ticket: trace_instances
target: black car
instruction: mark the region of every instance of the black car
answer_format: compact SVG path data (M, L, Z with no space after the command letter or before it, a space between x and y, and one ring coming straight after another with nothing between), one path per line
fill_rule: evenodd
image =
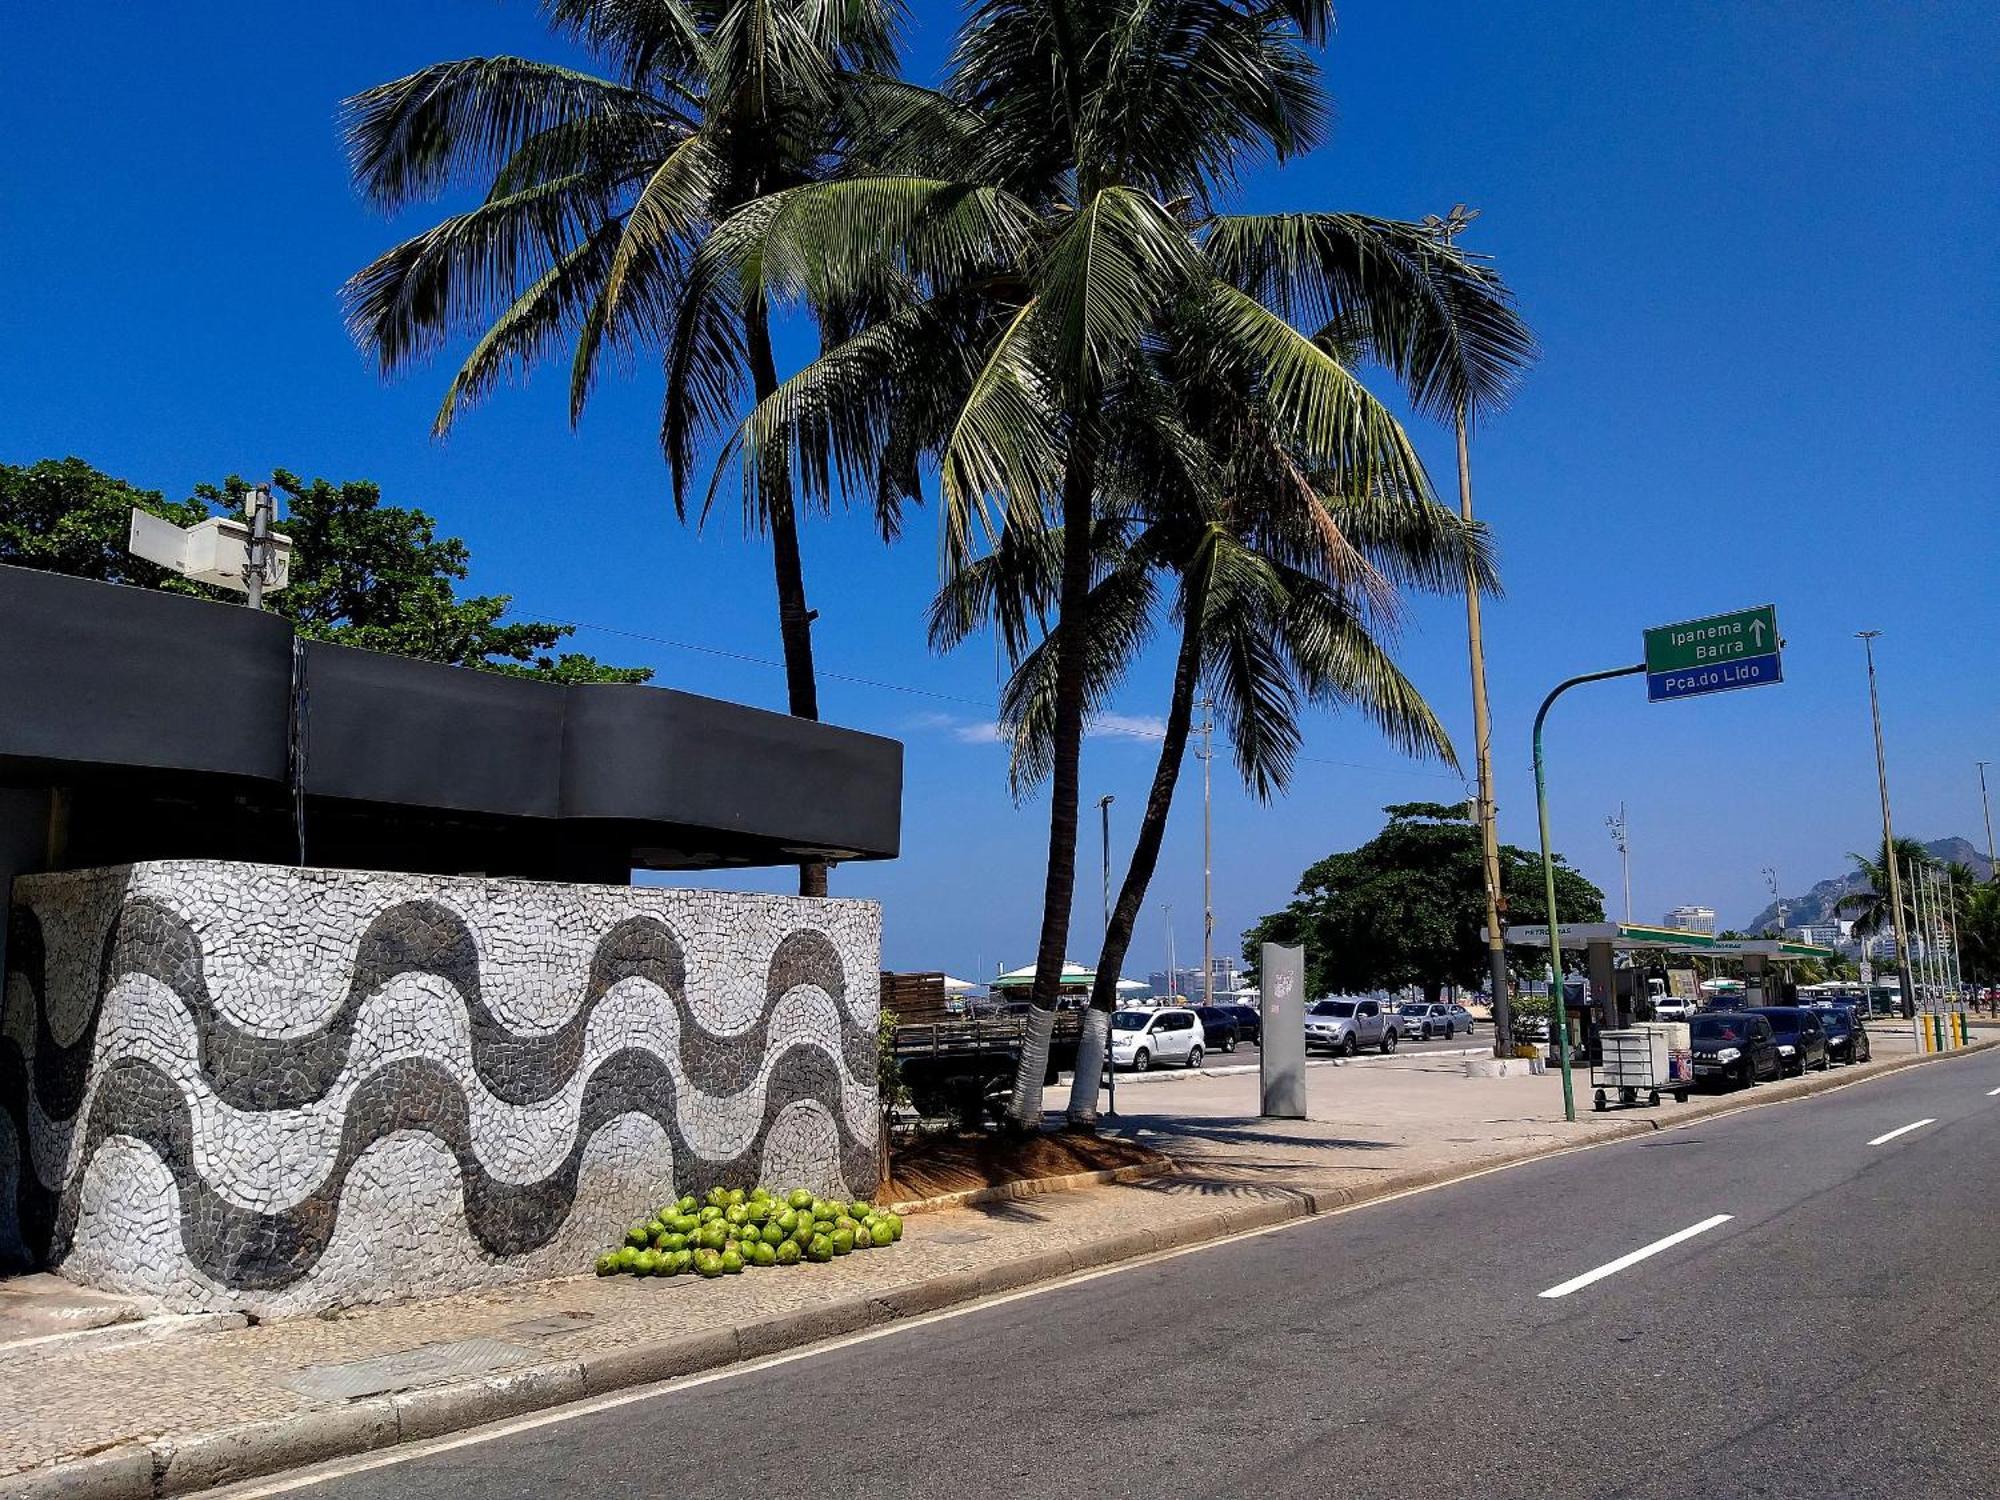
M1830 1065L1827 1034L1816 1009L1797 1006L1757 1007L1749 1013L1763 1016L1769 1020L1775 1033L1779 1052L1785 1071L1801 1075L1810 1069L1825 1071Z
M1830 1063L1858 1063L1870 1060L1872 1048L1865 1023L1854 1008L1843 1005L1816 1006L1816 1012L1826 1033L1826 1049Z
M1690 1021L1695 1078L1699 1082L1710 1081L1747 1086L1766 1078L1776 1079L1782 1076L1783 1066L1772 1021L1760 1014L1737 1012L1703 1012Z
M1240 1037L1241 1025L1233 1006L1202 1005L1191 1008L1201 1022L1207 1047L1211 1050L1227 1053L1235 1051Z
M1249 1044L1261 1046L1261 1012L1257 1006L1245 1003L1221 1006L1237 1018L1239 1039Z

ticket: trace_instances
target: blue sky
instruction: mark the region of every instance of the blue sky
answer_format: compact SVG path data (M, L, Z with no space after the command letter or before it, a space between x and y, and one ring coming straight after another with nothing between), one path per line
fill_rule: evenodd
M1515 405L1478 435L1473 459L1479 512L1494 525L1508 593L1487 612L1503 838L1535 842L1528 730L1539 697L1563 675L1635 660L1644 626L1774 600L1789 644L1783 687L1650 708L1634 681L1580 689L1555 712L1549 757L1556 841L1618 902L1605 813L1628 804L1637 915L1693 899L1741 921L1764 902L1763 865L1800 890L1876 838L1878 820L1858 629L1875 626L1899 832L1981 838L1974 758L1997 757L1995 413L2000 410L1998 10L1979 4L1412 4L1350 0L1325 64L1340 123L1314 157L1245 183L1245 202L1417 216L1466 200L1484 211L1467 242L1499 258L1546 350ZM562 58L525 0L33 8L14 17L0 71L0 265L14 291L0 310L0 462L70 454L172 495L233 470L369 478L470 540L481 589L509 592L537 616L590 622L577 644L689 690L781 707L776 668L667 641L776 660L768 558L726 508L700 534L674 522L656 445L658 372L643 365L604 386L578 432L568 428L560 378L501 392L440 446L426 435L448 368L383 385L342 333L335 298L341 279L423 218L384 223L350 191L332 116L341 96L439 58L507 51ZM1000 749L982 736L996 682L990 643L932 658L919 622L938 575L929 514L892 551L856 516L811 523L806 539L827 717L907 742L904 857L837 873L836 891L884 901L886 962L974 973L1029 961L1039 900L1046 804L1011 804ZM1461 778L1399 760L1358 720L1316 716L1293 792L1268 808L1248 799L1217 760L1217 949L1286 897L1305 863L1370 836L1388 801L1462 798ZM1188 779L1129 971L1160 965L1167 902L1182 960L1200 948L1199 782ZM1415 609L1401 653L1464 747L1470 732L1460 607L1428 600ZM1121 861L1156 748L1143 734L1101 733L1087 746L1086 795L1114 794L1114 859ZM934 78L957 11L917 5L910 72ZM1145 660L1116 706L1139 729L1163 709L1165 663ZM1097 840L1086 837L1073 952L1095 955ZM1418 443L1448 488L1450 436L1419 425ZM780 871L738 882L784 889Z

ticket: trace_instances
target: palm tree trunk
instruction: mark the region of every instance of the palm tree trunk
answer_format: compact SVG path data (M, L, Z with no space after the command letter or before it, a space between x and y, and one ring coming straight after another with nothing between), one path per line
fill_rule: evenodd
M761 486L771 536L783 659L787 678L788 710L792 716L815 720L819 719L811 633L812 615L807 606L800 545L789 480L781 458L772 458ZM756 398L761 403L779 387L770 337L768 309L759 301L746 317L747 348ZM825 897L828 887L826 863L806 860L799 865L799 895Z
M1110 1018L1116 1006L1117 983L1158 859L1190 731L1193 708L1199 687L1202 650L1201 620L1205 590L1191 572L1184 607L1184 622L1164 737L1132 855L1103 942L1081 1040L1066 1119L1071 1128L1094 1132L1098 1117L1097 1104Z
M1083 433L1075 440L1066 467L1062 492L1063 558L1055 647L1055 708L1052 732L1051 811L1043 911L1034 984L1006 1123L1017 1132L1039 1130L1045 1077L1072 907L1078 825L1079 769L1083 729L1086 654L1081 641L1091 580L1095 452L1091 437Z

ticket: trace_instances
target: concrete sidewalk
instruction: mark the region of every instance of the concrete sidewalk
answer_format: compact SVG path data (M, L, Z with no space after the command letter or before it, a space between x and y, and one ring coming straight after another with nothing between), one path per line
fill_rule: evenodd
M1193 1078L1180 1088L1143 1091L1144 1112L1122 1112L1112 1127L1171 1153L1183 1169L1176 1175L912 1216L900 1245L798 1270L711 1281L584 1277L349 1314L198 1331L127 1324L0 1347L10 1419L0 1434L0 1495L136 1497L180 1493L476 1425L571 1400L692 1373L1104 1265L1338 1208L1506 1163L1855 1081L1918 1061L1878 1048L1878 1062L1728 1096L1563 1121L1556 1077L1466 1078L1463 1058L1415 1057L1310 1072L1308 1121L1257 1119L1255 1077Z

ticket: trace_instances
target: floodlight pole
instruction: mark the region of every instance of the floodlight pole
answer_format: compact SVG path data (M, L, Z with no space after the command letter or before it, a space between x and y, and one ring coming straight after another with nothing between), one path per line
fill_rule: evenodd
M1984 817L1989 867L1989 881L2000 882L2000 862L1996 862L1993 826L1985 770L1990 761L1980 760L1976 762Z
M1110 872L1109 841L1109 807L1116 798L1111 794L1105 794L1097 801L1101 817L1101 849L1102 921L1104 934L1108 936Z
M1901 997L1900 1007L1905 1018L1915 1018L1914 978L1909 957L1909 938L1902 901L1899 861L1896 855L1875 669L1872 654L1872 641L1882 632L1870 630L1855 633L1864 642L1883 831L1883 849L1897 950L1897 966Z
M1566 1002L1561 967L1561 952L1554 866L1549 828L1542 733L1547 715L1557 698L1572 686L1646 672L1645 663L1635 665L1584 674L1567 679L1555 687L1542 702L1533 725L1533 757L1544 879L1547 927L1549 942L1549 984L1551 1011L1551 1031L1557 1047L1561 1071L1566 1122L1574 1123L1576 1116L1566 1014Z
M1201 726L1202 748L1198 753L1203 763L1203 838L1204 842L1203 927L1203 1005L1213 1006L1212 980L1213 976L1212 939L1213 923L1212 896L1212 830L1211 791L1213 704L1211 699L1204 697L1200 705L1204 712L1204 720Z

